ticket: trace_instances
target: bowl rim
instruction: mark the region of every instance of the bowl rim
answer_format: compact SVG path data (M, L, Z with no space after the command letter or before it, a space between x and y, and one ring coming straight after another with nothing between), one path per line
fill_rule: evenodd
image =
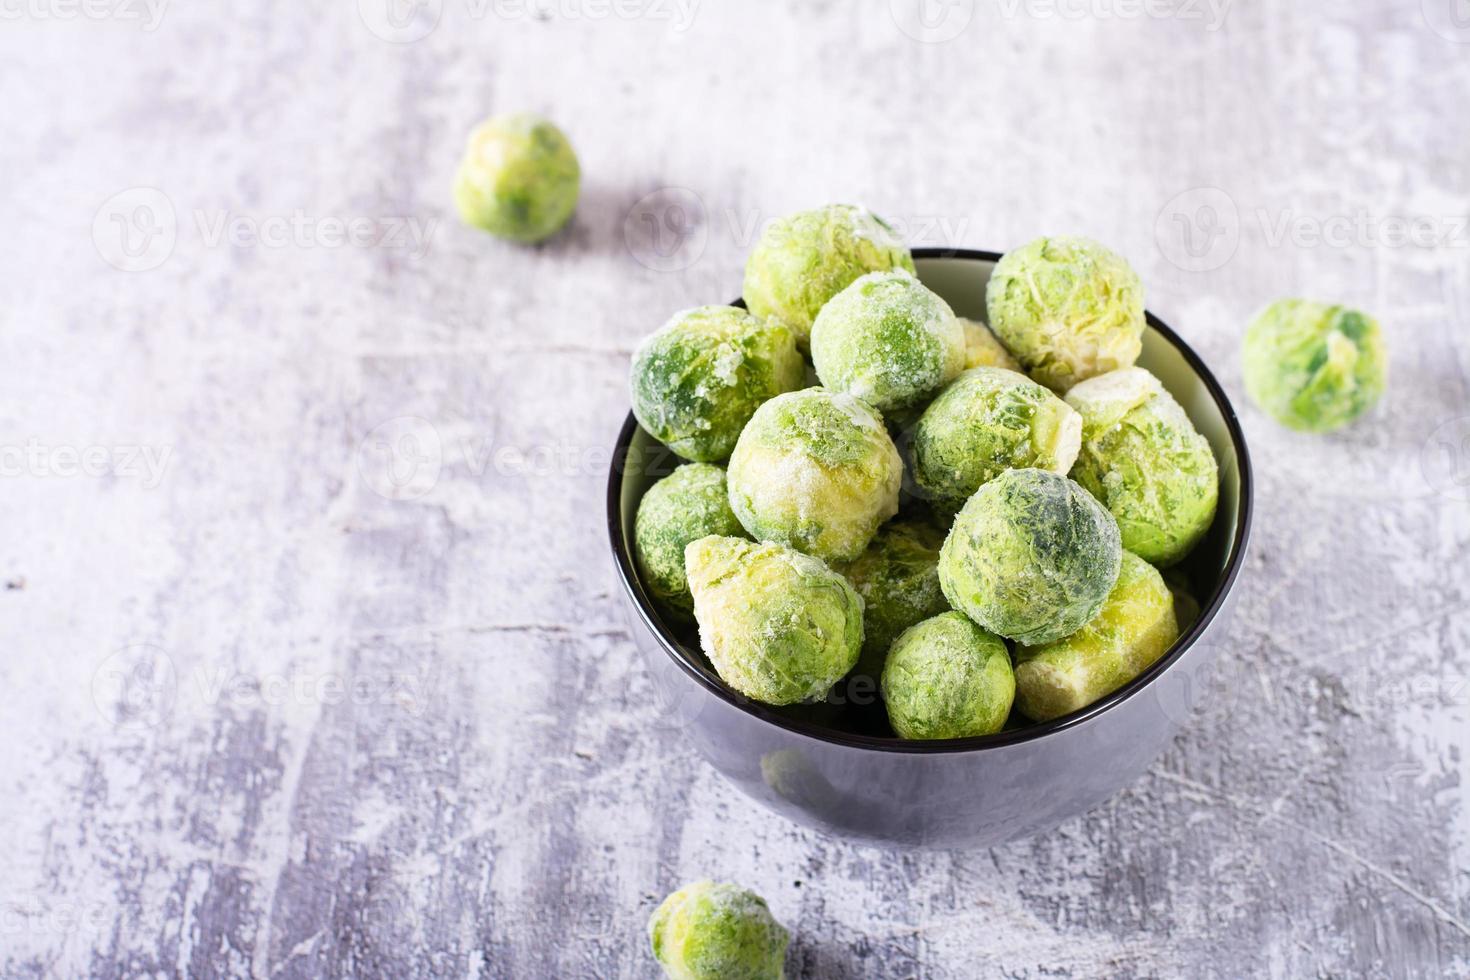
M673 662L694 682L735 709L774 727L806 737L852 749L907 754L955 754L984 751L1041 739L1085 724L1135 696L1184 657L1221 612L1243 566L1250 534L1254 507L1253 473L1248 449L1241 424L1224 389L1196 352L1167 323L1145 310L1146 323L1175 348L1199 378L1221 414L1236 456L1240 484L1237 521L1228 564L1198 617L1166 653L1132 681L1098 701L1058 719L990 735L938 740L907 740L849 733L780 714L770 707L738 694L686 658L638 578L622 527L621 504L624 470L638 422L630 410L617 438L612 455L607 490L607 514L611 546L620 580L641 620ZM1003 254L974 248L912 248L913 259L951 259L995 263ZM743 299L731 305L744 306Z

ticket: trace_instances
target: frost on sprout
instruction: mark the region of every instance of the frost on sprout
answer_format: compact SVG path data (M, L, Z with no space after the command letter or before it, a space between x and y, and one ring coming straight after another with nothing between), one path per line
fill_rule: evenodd
M959 612L947 612L912 626L899 636L888 655L882 674L882 690L890 722L899 736L909 739L944 739L986 735L1000 731L1006 722L1016 690L1007 644L999 637L981 628Z
M881 524L896 513L903 467L895 447L877 414L853 396L813 388L778 396L761 406L740 435L729 465L730 504L746 531L759 540L778 542L829 561L849 561L861 554Z
M706 306L683 311L643 341L634 353L630 383L634 414L645 429L679 455L695 461L717 462L729 457L741 430L760 404L775 395L796 389L803 383L805 367L787 327L729 306Z
M671 980L781 980L790 934L772 915L765 901L754 893L732 884L704 880L692 883L669 895L653 913L647 927L653 955Z
M702 649L723 681L735 690L755 700L774 705L823 700L832 686L857 662L863 638L863 601L844 578L819 560L777 544L757 544L741 538L712 536L691 542L685 550L685 563Z
M1062 638L1085 624L1098 611L1117 578L1122 550L1116 521L1089 493L1068 478L1041 469L1012 469L985 484L960 511L941 552L939 569L942 587L951 605L985 628L1021 643L1038 644Z
M1387 386L1387 353L1378 322L1358 310L1300 299L1284 299L1271 304L1250 323L1243 345L1245 387L1254 401L1282 424L1301 431L1320 432L1332 431L1360 417L1376 404Z
M963 369L966 353L964 331L948 305L905 269L868 273L853 282L823 306L811 328L811 350L817 374L827 389L851 393L882 412L909 407L929 397Z
M991 327L1005 346L1037 381L1059 392L1093 376L1133 364L1139 355L1145 322L1142 283L1124 258L1088 238L1042 238L1006 254L997 264L987 287L987 306Z
M580 168L575 154L565 135L551 122L530 114L510 114L487 119L471 133L454 181L453 197L462 221L502 238L522 242L537 242L557 232L571 217L579 196Z
M744 532L729 505L725 471L719 466L703 463L683 464L648 489L639 503L634 525L634 553L643 584L655 600L677 620L687 621L693 616L693 603L685 570L684 555L686 546L692 541L711 535L742 536Z
M864 208L848 205L831 205L818 209L799 212L769 224L747 260L742 293L747 305L755 314L778 318L791 328L801 349L806 348L813 321L823 305L856 279L868 272L892 269L915 270L907 247L886 223Z
M1171 565L1186 556L1211 527L1217 507L1219 484L1218 466L1208 441L1195 429L1188 416L1155 376L1141 368L1130 368L1095 377L1071 389L1066 400L1083 417L1082 447L1071 476L1106 506L1118 523L1124 548L1159 566Z
M1006 369L981 367L964 372L928 406L915 429L913 444L913 477L918 486L945 509L956 509L981 486L1007 469L1034 467L1065 475L1073 466L1081 441L1082 421L1078 414L1053 392L1020 374Z
M1016 658L1016 704L1021 713L1034 721L1046 721L1066 715L1096 701L1133 680L1166 652L1180 634L1172 594L1158 571L1137 555L1124 551L1119 577L1097 616L1073 634L1047 645L1018 648Z

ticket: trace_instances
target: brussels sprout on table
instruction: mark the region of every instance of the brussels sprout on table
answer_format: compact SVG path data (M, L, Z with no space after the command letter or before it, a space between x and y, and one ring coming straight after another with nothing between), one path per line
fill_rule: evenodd
M473 129L454 180L453 195L461 220L503 239L529 243L547 238L561 228L574 212L579 195L580 167L567 137L553 123L532 114L519 113L492 117Z
M1243 347L1245 384L1252 399L1282 424L1301 431L1320 432L1332 431L1360 417L1377 403L1387 385L1387 353L1377 321L1358 310L1301 299L1283 299L1268 306L1249 324Z
M765 901L754 893L731 884L703 880L690 884L666 897L650 918L648 932L653 954L671 980L782 980L789 933L772 915Z

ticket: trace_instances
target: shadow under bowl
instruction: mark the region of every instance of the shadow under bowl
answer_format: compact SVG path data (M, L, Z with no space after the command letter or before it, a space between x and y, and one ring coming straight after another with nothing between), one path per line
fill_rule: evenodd
M614 558L625 590L632 639L645 658L667 727L680 732L714 768L751 797L784 817L836 836L880 843L942 847L982 847L1035 834L1096 806L1136 779L1166 748L1207 687L1208 672L1226 636L1234 586L1243 564L1252 520L1252 478L1245 438L1228 398L1207 367L1171 328L1149 313L1139 364L1159 377L1210 443L1220 467L1220 499L1214 526L1182 565L1202 611L1168 652L1132 682L1085 708L1052 722L1014 727L992 736L938 741L904 741L865 719L882 716L881 704L774 708L749 700L725 686L702 654L692 628L666 618L640 583L631 551L633 521L643 493L682 461L642 430L630 414L615 445L608 487L608 526ZM961 316L985 320L985 287L999 254L972 250L916 249L917 275Z

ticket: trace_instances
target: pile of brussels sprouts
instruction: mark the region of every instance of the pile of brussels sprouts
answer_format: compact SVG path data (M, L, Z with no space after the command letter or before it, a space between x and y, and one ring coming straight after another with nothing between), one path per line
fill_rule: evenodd
M1210 446L1158 378L1136 365L1145 324L1142 283L1123 257L1086 238L1041 238L1003 256L993 271L986 295L989 325L965 320L915 277L911 255L884 222L862 208L837 205L789 216L766 229L747 262L743 308L710 305L679 313L635 350L631 375L632 408L644 430L689 461L648 489L636 515L632 545L642 581L672 623L696 624L701 648L719 677L738 694L774 706L820 703L855 679L865 678L881 697L890 731L905 739L960 739L1068 715L1137 678L1172 645L1197 609L1174 567L1202 540L1215 518L1220 474ZM1307 429L1359 415L1382 388L1376 323L1358 313L1293 301L1271 307L1252 326L1247 342L1247 383L1279 418Z
M1014 712L1037 722L1070 713L1126 683L1163 653L1179 634L1173 596L1158 570L1184 557L1212 524L1219 477L1210 447L1155 377L1135 367L1144 326L1142 287L1123 258L1084 239L1041 239L1005 256L993 273L986 298L992 327L962 319L916 278L910 253L882 221L860 207L832 206L791 216L767 228L750 258L745 275L745 309L713 305L681 312L637 348L630 391L641 426L688 462L650 488L639 505L632 542L644 585L673 622L695 620L703 652L723 682L746 697L774 706L821 702L847 677L865 677L881 695L890 729L902 738L940 740L1001 731ZM820 385L807 388L806 352Z

